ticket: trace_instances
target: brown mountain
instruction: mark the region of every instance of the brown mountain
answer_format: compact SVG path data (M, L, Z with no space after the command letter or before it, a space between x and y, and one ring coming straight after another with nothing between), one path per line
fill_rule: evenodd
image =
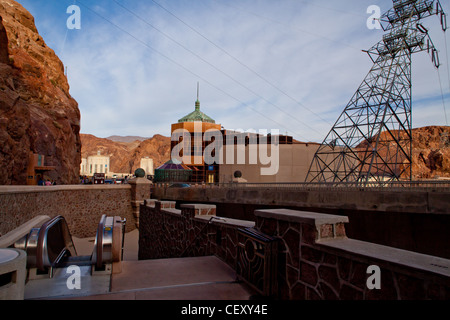
M149 157L149 158L153 159L155 169L170 159L170 137L165 137L161 135L156 135L149 139L143 141L121 142L115 141L105 138L98 138L92 135L86 134L81 134L82 148L83 159L91 155L96 155L99 150L102 155L110 155L110 171L118 173L133 173L140 165L141 158Z
M450 178L450 126L429 126L427 127L418 128L413 130L413 148L412 156L413 166L412 164L413 177L417 179L424 179L442 177Z
M413 180L421 179L444 178L450 178L450 127L446 126L428 126L419 128L412 129L412 172ZM407 163L406 157L401 152L397 153L396 145L393 141L392 137L387 131L383 131L380 135L380 141L383 141L383 145L378 151L380 156L387 160ZM391 134L402 140L405 146L408 140L407 134L392 129ZM361 151L361 156L365 155L369 142L364 140L358 147ZM403 178L409 178L409 171L407 170L401 174ZM381 165L377 165L378 169L387 170ZM404 171L406 167L399 167L399 172ZM378 136L375 136L372 141L378 140ZM372 146L375 147L375 143L371 142Z
M61 184L78 183L79 168L81 157L81 146L79 134L80 128L80 114L77 102L69 95L69 85L64 72L64 66L52 49L48 47L36 28L33 16L17 2L12 0L0 0L0 146L0 184L26 184L28 159L29 152L45 155L45 165L55 166L55 170L49 173L49 177Z
M96 155L100 150L100 154L110 156L110 170L114 172L122 172L126 173L130 170L122 171L117 171L122 168L122 163L127 163L129 155L132 149L128 145L124 143L116 142L108 139L95 137L95 136L87 134L81 134L82 152L82 157L86 158L89 156Z
M115 136L110 136L105 139L108 139L113 141L120 142L129 143L137 141L141 142L145 140L150 139L148 138L137 136L119 136L113 135Z
M144 141L124 142L118 142L103 138L98 138L92 135L81 134L83 158L89 155L95 155L99 149L103 155L111 155L111 170L115 172L126 173L131 173L139 167L140 159L148 156L154 160L154 168L156 168L170 159L170 137L166 137L158 135ZM413 129L413 162L412 169L414 179L427 179L441 177L446 177L450 178L450 127L446 126L431 126Z

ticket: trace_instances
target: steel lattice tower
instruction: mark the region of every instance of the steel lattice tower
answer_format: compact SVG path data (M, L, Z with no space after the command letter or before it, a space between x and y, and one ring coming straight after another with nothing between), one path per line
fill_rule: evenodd
M374 64L364 80L318 149L311 164L306 180L308 182L331 182L335 183L348 182L365 185L370 181L378 181L411 179L412 137L411 57L413 53L427 50L436 68L439 67L438 53L428 34L428 30L420 24L421 20L435 14L440 16L442 30L446 30L446 16L439 1L429 0L393 0L393 8L381 16L380 23L386 33L381 41L366 51Z

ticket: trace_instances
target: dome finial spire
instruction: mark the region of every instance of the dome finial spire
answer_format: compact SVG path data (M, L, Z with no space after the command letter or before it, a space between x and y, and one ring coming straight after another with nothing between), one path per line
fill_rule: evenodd
M196 110L200 110L199 94L199 82L197 82L197 99L195 103L195 108Z

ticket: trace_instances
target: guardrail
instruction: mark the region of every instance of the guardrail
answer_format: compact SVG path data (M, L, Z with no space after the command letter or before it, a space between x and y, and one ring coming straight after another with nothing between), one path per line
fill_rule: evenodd
M185 183L196 188L229 188L236 189L251 188L266 189L283 190L287 191L292 190L303 190L307 191L314 190L329 190L338 188L348 190L409 190L446 191L450 191L450 180L419 180L417 181L382 181L358 182L344 182L336 183L332 182L326 183L312 183L302 182L294 183L290 182L264 183L236 183L232 182L211 184L201 184ZM170 183L156 183L151 187L156 188L170 188Z

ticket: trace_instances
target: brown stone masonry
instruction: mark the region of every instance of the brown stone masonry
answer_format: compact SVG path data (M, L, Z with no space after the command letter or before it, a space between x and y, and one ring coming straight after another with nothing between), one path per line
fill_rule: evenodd
M238 228L252 227L261 232L278 240L277 273L276 277L277 297L281 299L340 299L344 300L367 299L385 299L389 300L406 299L450 299L450 260L346 238L345 224L349 222L347 217L283 209L255 210L256 225L252 222L215 217L214 206L208 205L183 205L181 210L175 209L175 202L148 200L140 208L140 226L139 259L166 258L184 256L216 255L235 269L237 262ZM379 277L380 289L370 287L372 272L369 266L379 267Z
M68 223L72 236L81 237L95 237L97 226L103 213L109 216L119 216L127 219L127 232L136 228L136 220L132 208L132 191L130 185L76 185L62 186L0 186L0 235L4 235L35 217L41 215L45 215L51 218L58 215L63 215ZM148 196L151 191L148 187Z

